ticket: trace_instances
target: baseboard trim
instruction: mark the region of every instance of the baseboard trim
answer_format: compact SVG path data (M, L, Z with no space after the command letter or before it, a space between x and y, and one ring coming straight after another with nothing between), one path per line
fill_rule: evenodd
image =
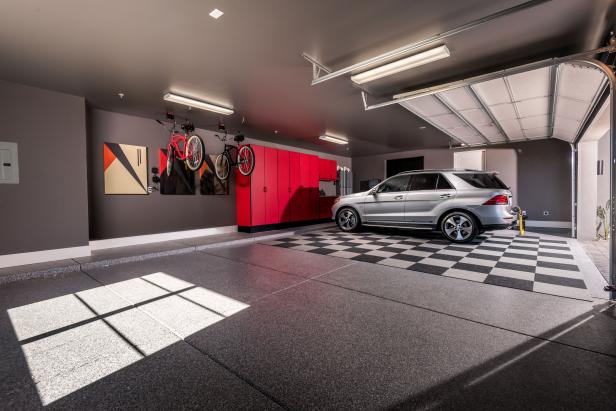
M116 238L90 241L90 247L93 251L111 248L121 247L153 243L165 241L179 240L183 239L235 232L237 232L237 225L225 226L208 228L182 231L145 235Z
M266 231L300 227L305 226L333 221L331 218L322 218L318 219L310 220L305 220L290 222L279 223L263 225L255 226L238 226L236 231L247 233L256 233Z
M571 222L563 221L546 221L532 220L528 220L524 222L527 227L533 227L556 228L569 228L569 230L572 226Z
M0 268L41 263L61 260L91 256L91 250L90 246L80 246L78 247L74 247L58 249L21 253L5 255L0 255Z

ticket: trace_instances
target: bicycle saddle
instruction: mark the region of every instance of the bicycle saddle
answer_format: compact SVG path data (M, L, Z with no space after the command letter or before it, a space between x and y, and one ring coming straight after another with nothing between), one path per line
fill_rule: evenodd
M189 123L183 123L181 127L185 132L189 133L195 130L195 128L193 124Z
M234 136L234 141L239 143L240 142L244 141L245 138L243 134L238 134Z

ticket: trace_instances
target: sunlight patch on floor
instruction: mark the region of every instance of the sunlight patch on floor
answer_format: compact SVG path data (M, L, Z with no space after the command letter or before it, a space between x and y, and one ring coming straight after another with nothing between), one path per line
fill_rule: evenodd
M47 405L130 365L250 306L249 305L161 272L9 309L8 314L27 361L31 376L36 386L43 405Z

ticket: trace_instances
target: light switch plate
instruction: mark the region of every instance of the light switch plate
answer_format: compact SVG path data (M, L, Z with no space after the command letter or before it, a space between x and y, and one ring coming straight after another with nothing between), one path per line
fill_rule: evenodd
M18 148L17 143L9 142L0 142L0 184L19 184Z

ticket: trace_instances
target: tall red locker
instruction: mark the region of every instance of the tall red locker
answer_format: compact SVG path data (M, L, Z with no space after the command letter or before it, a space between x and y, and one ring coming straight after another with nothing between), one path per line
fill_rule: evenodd
M307 207L308 205L307 214L307 219L317 219L319 215L319 158L314 155L309 155L308 158L309 167L308 178L308 196Z
M250 176L251 182L251 202L250 206L251 210L251 226L263 225L266 224L266 212L265 189L265 163L264 158L265 152L265 148L261 146L252 146L255 154L255 168Z
M265 224L275 224L279 222L278 205L278 150L274 148L266 148L265 147L263 159L265 169L264 178L265 209Z
M241 227L246 227L251 226L251 177L242 175L237 168L236 171L236 209L237 225Z
M300 197L299 210L300 220L305 220L310 219L310 208L309 204L310 200L310 192L312 181L310 174L311 170L311 164L310 155L302 153L300 153Z
M290 218L291 216L291 221L298 221L303 219L301 202L302 203L301 177L300 160L300 153L296 152L289 152L289 185L291 190L290 193L289 205L291 209Z
M289 151L279 149L278 152L278 214L280 222L286 222L291 221L291 210L289 202L291 189L290 184L290 166L289 162L290 155Z

